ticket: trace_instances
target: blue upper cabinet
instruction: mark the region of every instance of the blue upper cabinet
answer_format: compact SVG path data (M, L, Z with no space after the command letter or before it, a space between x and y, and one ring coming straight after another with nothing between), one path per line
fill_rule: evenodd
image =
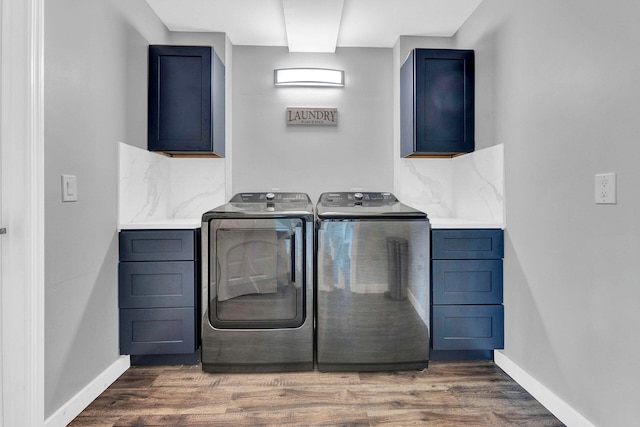
M219 57L210 46L184 46L150 45L149 50L148 130L148 149L173 155L194 154L224 157L225 151L225 69Z
M401 67L401 90L400 99L401 121L401 157L438 156L451 156L474 151L474 50L426 49L414 49Z

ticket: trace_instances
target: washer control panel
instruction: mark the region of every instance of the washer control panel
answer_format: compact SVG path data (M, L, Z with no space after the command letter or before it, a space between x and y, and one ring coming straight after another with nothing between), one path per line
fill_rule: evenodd
M333 192L331 193L323 193L320 197L319 203L329 206L351 206L364 205L362 206L385 205L392 204L398 202L397 198L390 192Z

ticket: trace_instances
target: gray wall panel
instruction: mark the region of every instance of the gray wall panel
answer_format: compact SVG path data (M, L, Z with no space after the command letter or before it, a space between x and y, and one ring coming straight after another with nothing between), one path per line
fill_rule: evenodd
M165 42L169 33L143 0L99 0L88 2L52 0L45 3L45 277L45 417L49 416L118 359L117 262L118 258L117 219L117 141L146 147L146 116L147 44ZM60 177L63 173L78 176L78 202L61 203Z
M302 191L308 193L315 204L321 192L360 188L371 191L393 191L393 155L392 49L338 48L335 54L290 54L286 47L279 48L234 46L233 103L233 192L246 191L267 191L277 187L282 191ZM345 88L317 88L275 87L273 83L274 68L315 67L341 69L345 71ZM285 119L286 107L338 107L338 126L287 126Z
M505 340L504 354L595 425L625 426L637 423L637 386L640 376L636 368L640 342L632 332L640 321L640 298L638 252L640 228L637 218L640 203L634 183L640 182L637 105L640 88L638 54L640 3L630 0L605 3L594 0L538 1L484 0L456 36L456 47L476 49L477 82L476 88L481 118L496 120L478 126L476 142L492 138L505 145L506 219L504 270ZM594 174L614 171L618 174L618 205L594 205Z

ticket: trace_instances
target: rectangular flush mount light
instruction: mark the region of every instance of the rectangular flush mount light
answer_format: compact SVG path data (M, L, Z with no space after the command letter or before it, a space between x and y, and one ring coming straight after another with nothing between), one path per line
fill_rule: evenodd
M274 70L274 82L276 86L300 86L323 87L344 87L344 71L340 70L316 68L289 68L287 69L278 69Z

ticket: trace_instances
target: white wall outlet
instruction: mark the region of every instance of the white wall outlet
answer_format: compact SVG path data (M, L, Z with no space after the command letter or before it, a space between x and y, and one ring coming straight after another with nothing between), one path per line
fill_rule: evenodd
M595 204L616 204L617 195L616 194L616 173L606 173L602 174L595 174Z
M76 176L70 175L62 175L61 179L62 189L62 202L74 202L78 200L77 187L77 180Z

